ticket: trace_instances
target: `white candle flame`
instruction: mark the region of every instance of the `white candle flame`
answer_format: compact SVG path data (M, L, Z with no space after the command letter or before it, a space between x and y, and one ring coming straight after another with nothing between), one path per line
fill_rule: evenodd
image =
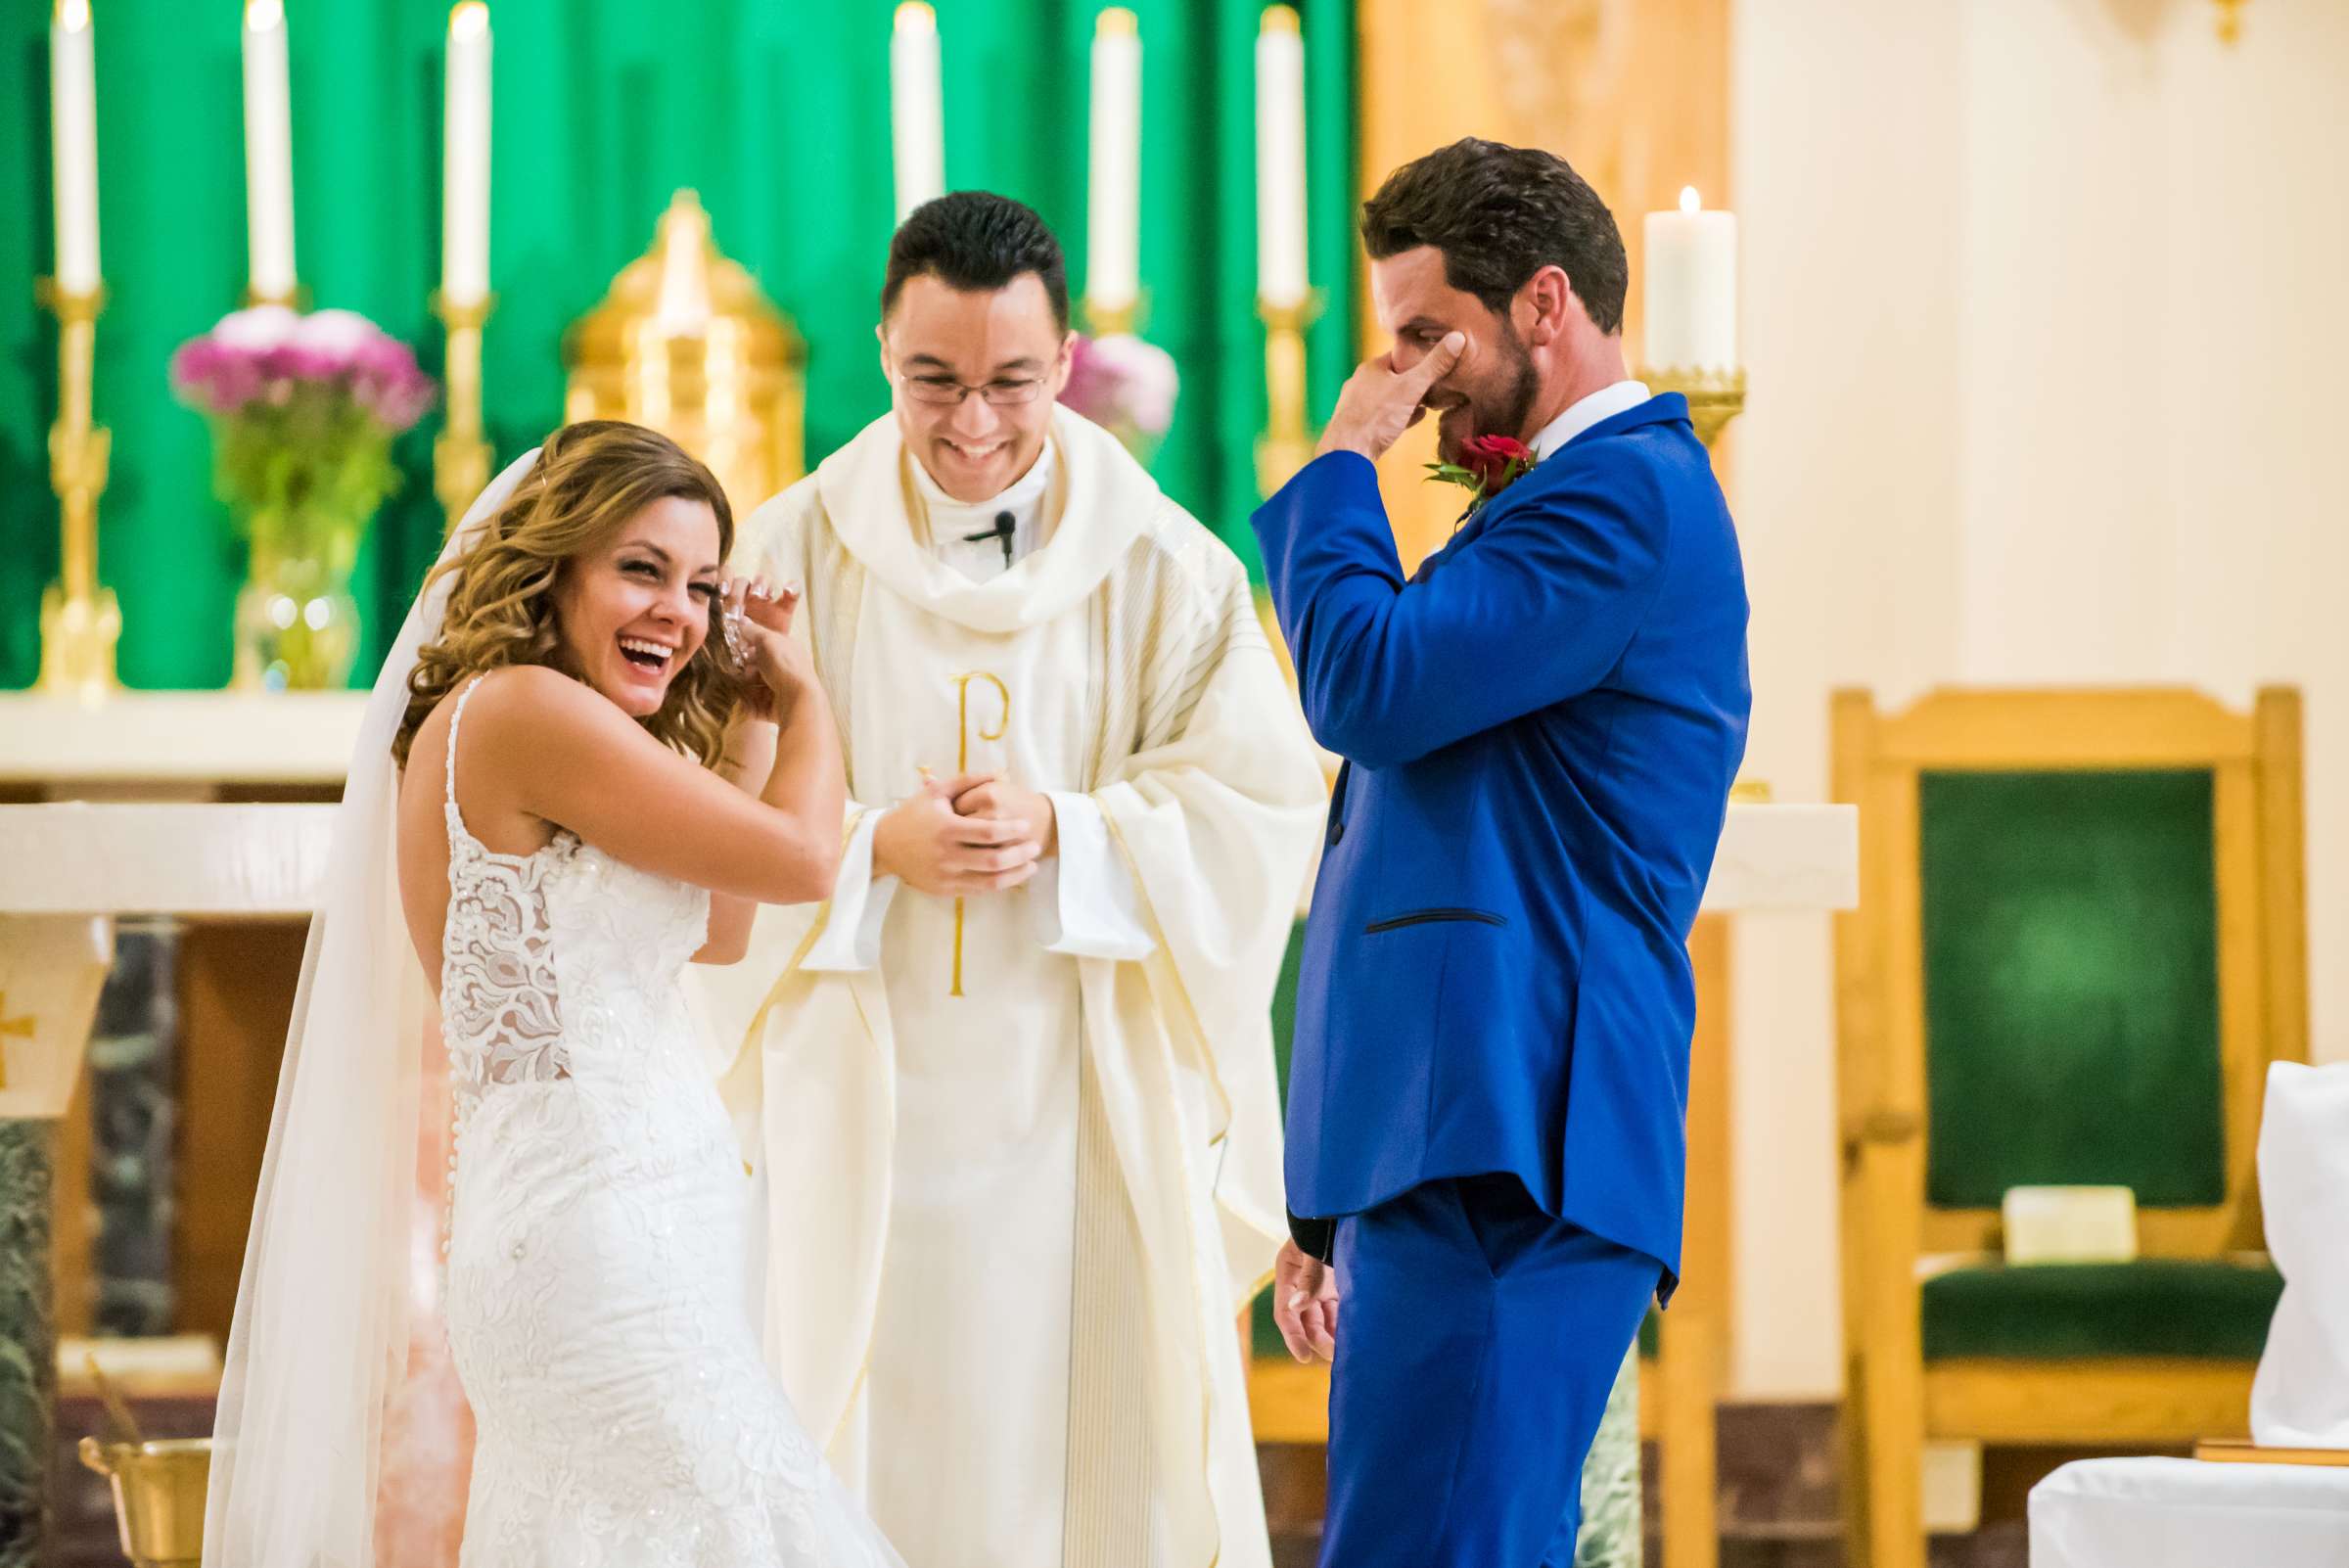
M55 18L56 26L67 31L79 31L89 28L91 17L88 0L59 0Z
M1701 198L1696 188L1691 185L1682 187L1679 200L1680 209L1683 212L1695 212L1702 209Z
M484 0L462 0L452 11L449 29L452 37L465 38L477 37L487 31L489 21L488 7Z
M255 31L268 30L282 25L284 19L282 0L249 0L246 10L245 23L248 29Z

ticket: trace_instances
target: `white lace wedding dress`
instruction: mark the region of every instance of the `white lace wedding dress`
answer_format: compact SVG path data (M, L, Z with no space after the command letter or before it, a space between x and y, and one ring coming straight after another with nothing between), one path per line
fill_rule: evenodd
M898 1560L833 1475L762 1362L750 1320L746 1274L746 1175L676 982L706 935L707 892L624 865L566 833L527 857L491 853L469 832L455 800L455 752L469 685L450 715L445 802L451 894L442 945L441 1017L456 1102L446 1307L451 1344L478 1433L461 1562L465 1568L842 1568Z

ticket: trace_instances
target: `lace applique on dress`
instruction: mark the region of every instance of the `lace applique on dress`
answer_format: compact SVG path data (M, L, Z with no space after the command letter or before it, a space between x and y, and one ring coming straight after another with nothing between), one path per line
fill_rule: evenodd
M446 747L444 812L448 845L450 893L442 940L442 1014L457 1127L461 1130L491 1086L565 1080L571 1071L563 1035L544 882L577 846L566 833L529 856L492 853L470 832L456 801L456 754L463 712L484 677L475 676L452 709Z

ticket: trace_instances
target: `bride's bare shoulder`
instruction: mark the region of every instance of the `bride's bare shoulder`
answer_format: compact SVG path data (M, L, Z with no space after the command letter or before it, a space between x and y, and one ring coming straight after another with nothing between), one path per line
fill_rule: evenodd
M642 731L616 705L586 684L547 666L516 665L483 674L463 714L461 743L471 752L486 752L525 766L546 760L580 740L606 746L642 738ZM435 718L450 713L465 689L461 685L442 705Z

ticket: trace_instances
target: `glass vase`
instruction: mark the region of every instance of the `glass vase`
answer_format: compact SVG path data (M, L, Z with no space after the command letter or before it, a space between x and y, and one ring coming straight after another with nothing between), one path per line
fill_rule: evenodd
M249 576L238 596L235 621L235 684L240 688L277 691L341 689L346 686L357 656L360 630L358 606L349 589L359 540L367 520L310 514L298 517L255 515L251 531L253 546Z

